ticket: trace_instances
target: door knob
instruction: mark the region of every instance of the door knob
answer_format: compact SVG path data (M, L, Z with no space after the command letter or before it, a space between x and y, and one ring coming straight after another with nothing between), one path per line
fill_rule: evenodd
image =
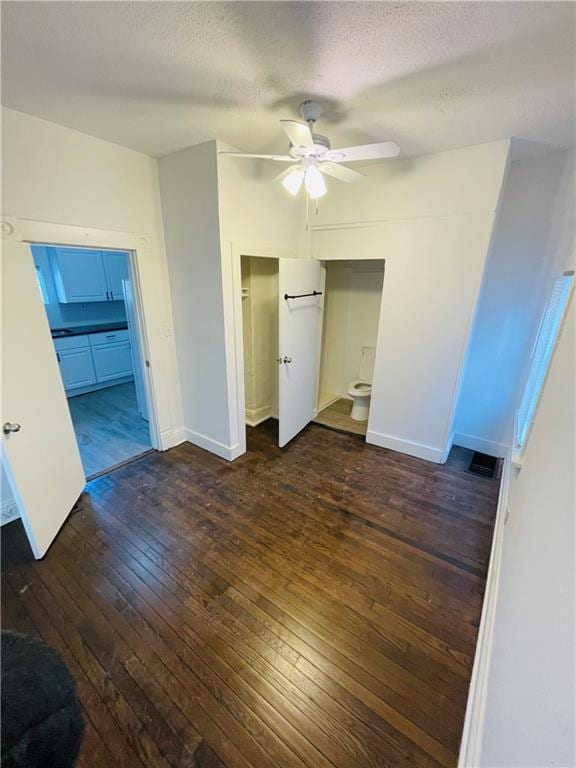
M2 429L4 434L7 435L11 433L15 433L20 431L22 425L16 423L5 422Z
M284 357L282 362L285 363L290 363L292 362L292 358L285 356Z

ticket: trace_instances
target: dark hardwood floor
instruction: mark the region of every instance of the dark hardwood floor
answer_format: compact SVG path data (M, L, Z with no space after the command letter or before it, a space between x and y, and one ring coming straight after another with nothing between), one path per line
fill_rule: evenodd
M70 517L43 562L26 563L17 557L3 575L3 627L37 635L61 654L75 678L86 715L87 729L79 763L82 768L116 767L277 768L343 768L455 766L482 603L499 482L466 473L470 452L455 448L447 465L439 466L367 445L361 438L312 425L284 451L276 448L273 421L249 431L249 452L232 465L186 443L164 454L151 454L90 483L79 510Z

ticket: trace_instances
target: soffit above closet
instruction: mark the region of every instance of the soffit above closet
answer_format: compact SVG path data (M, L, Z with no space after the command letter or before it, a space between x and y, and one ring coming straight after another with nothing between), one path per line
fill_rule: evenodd
M293 117L302 98L317 97L327 106L323 123L335 146L395 139L405 155L422 154L511 137L525 140L524 150L533 151L533 142L565 148L573 141L574 4L565 2L363 2L232 2L2 2L2 48L4 105L158 157L216 137L245 151L276 152L287 149L278 129L278 118Z

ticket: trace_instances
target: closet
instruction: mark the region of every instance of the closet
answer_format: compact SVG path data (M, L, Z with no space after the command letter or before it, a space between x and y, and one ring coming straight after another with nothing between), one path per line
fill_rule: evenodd
M244 369L246 424L253 427L272 417L278 419L278 276L279 266L278 259L244 256L241 259L243 336L244 344Z

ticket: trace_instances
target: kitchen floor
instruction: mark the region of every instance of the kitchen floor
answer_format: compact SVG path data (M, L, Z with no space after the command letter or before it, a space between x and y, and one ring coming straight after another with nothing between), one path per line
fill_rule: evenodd
M314 420L315 422L328 427L355 434L365 436L367 431L367 421L360 422L351 418L352 400L341 398L329 406L318 413L317 417Z
M147 451L151 449L148 422L139 416L134 382L129 382L69 398L68 402L86 476L90 477Z

